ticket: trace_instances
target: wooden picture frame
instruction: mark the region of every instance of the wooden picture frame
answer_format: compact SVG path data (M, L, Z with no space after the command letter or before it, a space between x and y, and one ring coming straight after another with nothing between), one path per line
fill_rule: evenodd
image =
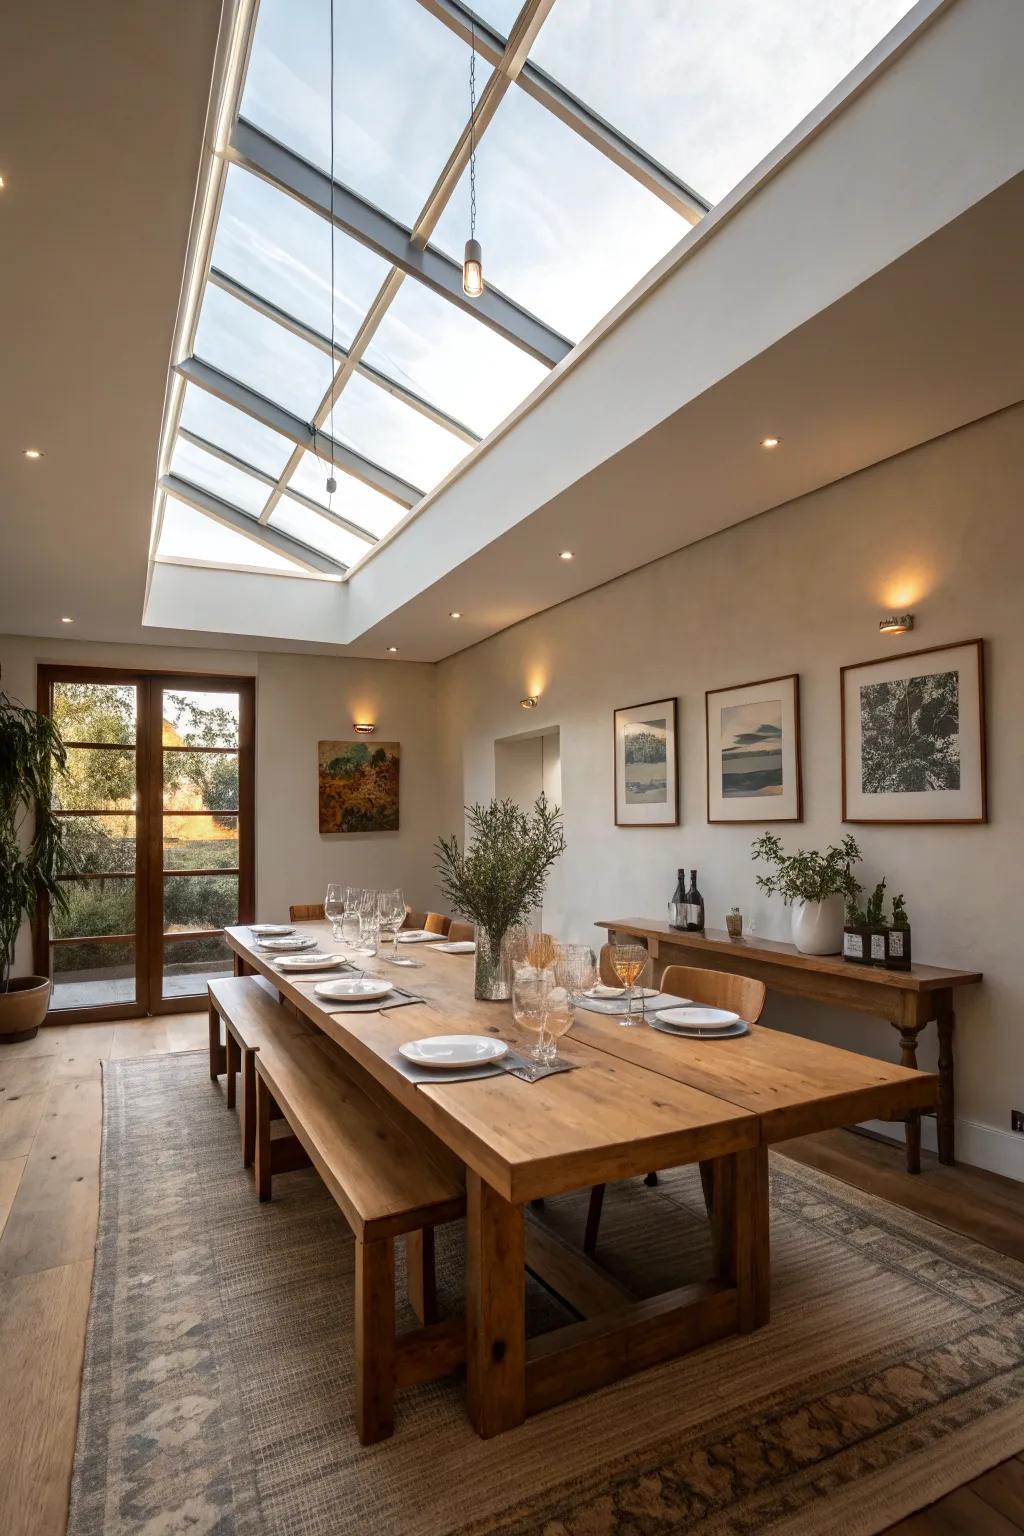
M956 825L985 823L988 819L986 738L983 640L977 639L899 653L840 668L842 821L870 825ZM897 708L908 722L897 736L887 722ZM892 742L891 762L887 762L886 741Z
M757 824L803 820L799 675L794 673L705 692L706 792L708 824ZM722 720L726 710L736 713L724 726L732 739L726 747ZM754 737L747 752L739 751L743 737ZM711 769L713 742L717 756L715 772ZM733 753L732 772L724 758ZM775 741L779 744L777 753L770 750Z
M653 826L674 826L679 824L679 797L677 699L673 698L617 708L613 713L614 809L615 825L624 827ZM627 744L632 737L632 753L641 754L627 762ZM635 771L632 782L627 775L628 767Z

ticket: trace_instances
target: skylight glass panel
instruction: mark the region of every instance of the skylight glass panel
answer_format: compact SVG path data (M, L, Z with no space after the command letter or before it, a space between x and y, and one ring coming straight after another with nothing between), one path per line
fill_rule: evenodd
M387 311L365 355L365 361L409 388L482 436L499 423L548 373L545 366L415 280L406 279Z
M471 9L483 20L504 36L508 36L521 8L521 0L475 0Z
M195 339L195 356L284 407L305 422L309 420L329 387L334 372L327 355L224 291L208 284L205 292Z
M330 435L424 492L431 490L469 450L469 445L364 377L354 374L334 406L327 429Z
M186 385L179 424L265 473L278 476L290 457L294 446L289 440L213 395L190 383Z
M331 336L331 223L292 197L237 166L229 166L211 264L291 316L327 337ZM334 339L347 348L390 269L388 264L360 243L334 229Z
M477 234L483 245L485 279L576 342L688 231L690 225L521 90L514 86L506 95L480 142L477 154ZM465 172L433 238L460 262L469 226L469 174Z
M165 504L157 558L199 562L237 568L252 568L295 575L305 574L298 566L272 550L223 525L172 497L167 497Z
M833 0L815 6L804 0L712 0L647 0L641 10L620 0L557 0L538 36L531 59L710 201L718 201L773 149L912 7L912 0Z
M336 0L334 64L335 140L334 177L411 227L430 192L468 118L468 47L414 0ZM240 115L325 171L330 171L330 89L329 6L325 0L261 0ZM477 86L481 91L491 69L478 59Z
M407 509L341 469L320 461L314 454L308 452L303 455L288 485L319 504L365 529L376 537L382 536L404 515ZM332 476L337 481L337 489L333 494L326 491L326 480Z
M169 473L205 490L245 512L258 516L265 506L270 488L264 483L187 440L180 437L176 441Z
M371 543L359 538L348 530L286 496L277 503L269 519L270 526L277 528L344 565L349 567L372 547Z

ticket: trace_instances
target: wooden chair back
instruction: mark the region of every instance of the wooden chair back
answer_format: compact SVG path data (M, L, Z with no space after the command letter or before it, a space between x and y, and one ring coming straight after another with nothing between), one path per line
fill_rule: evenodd
M432 912L427 912L422 927L424 931L437 934L445 938L448 934L451 924L451 919L444 915Z
M407 905L405 917L402 924L403 929L423 930L424 926L426 914L422 911L418 911L412 908Z
M763 982L747 976L698 967L671 965L665 968L661 980L661 988L664 992L689 999L705 1006L731 1010L748 1023L757 1023L764 1008L766 997L766 988Z
M475 937L475 928L473 924L460 920L451 920L447 937L450 942L460 942L473 941Z
M323 902L312 904L294 904L289 907L289 918L290 922L307 921L320 921L325 919L325 910Z

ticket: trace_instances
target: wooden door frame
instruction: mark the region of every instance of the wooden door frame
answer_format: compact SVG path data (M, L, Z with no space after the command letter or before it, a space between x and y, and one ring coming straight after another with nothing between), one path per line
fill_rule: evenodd
M194 1011L203 1005L203 996L174 998L162 997L163 933L154 892L163 888L163 762L160 699L163 688L174 687L184 691L236 691L239 697L238 886L238 923L252 921L255 908L255 676L92 666L69 663L39 663L37 670L37 711L50 717L54 682L88 682L131 685L139 689L135 748L137 793L136 838L143 857L136 856L135 911L136 1001L76 1008L49 1009L46 1023L84 1023ZM50 976L49 903L41 891L33 924L33 962L39 975ZM106 942L103 935L91 942Z

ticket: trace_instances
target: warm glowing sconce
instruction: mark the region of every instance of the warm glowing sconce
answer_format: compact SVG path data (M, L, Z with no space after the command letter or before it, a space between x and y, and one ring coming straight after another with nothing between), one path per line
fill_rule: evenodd
M532 695L524 697L520 700L520 704L523 709L533 709L537 707L539 700L536 695Z
M901 616L893 615L883 618L879 624L879 631L883 634L903 634L912 630L914 626L914 615L908 613Z
M353 728L356 733L363 736L371 736L375 731L377 726L373 723L363 722L353 722Z

